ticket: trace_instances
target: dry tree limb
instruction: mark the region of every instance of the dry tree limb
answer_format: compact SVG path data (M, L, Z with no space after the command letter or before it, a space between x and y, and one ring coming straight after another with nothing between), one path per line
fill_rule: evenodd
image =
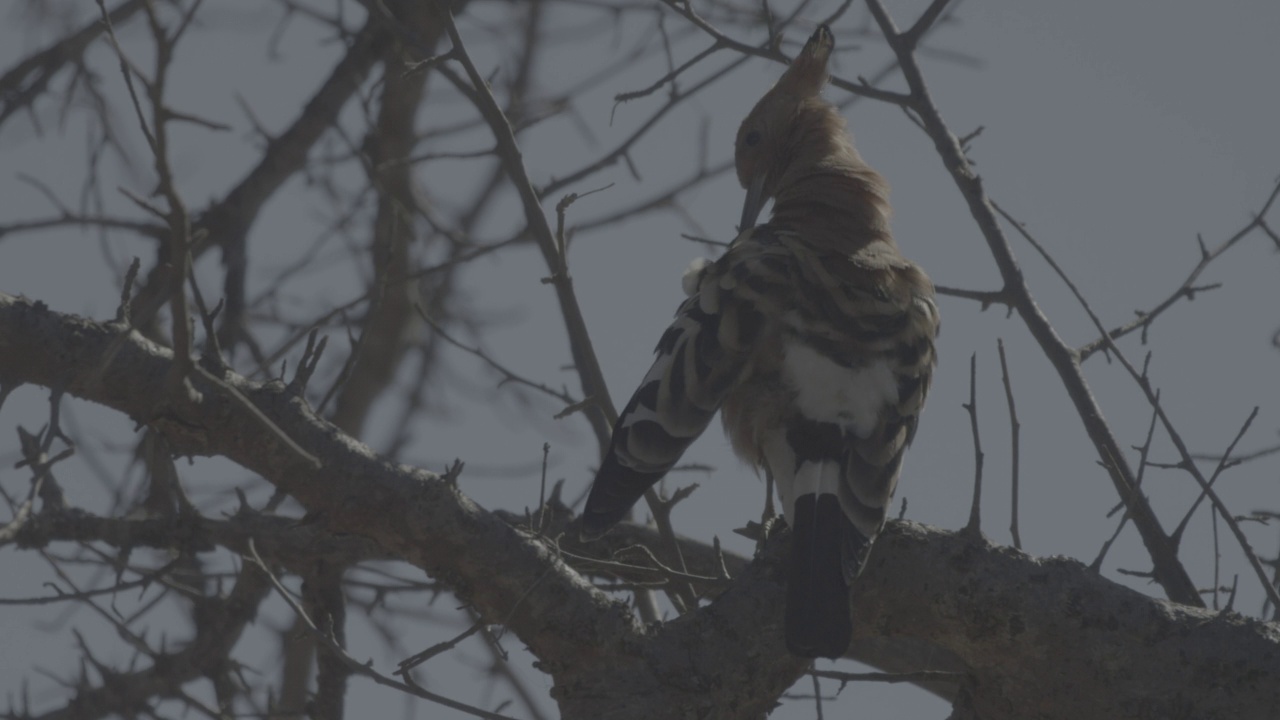
M782 651L782 534L767 543L761 556L734 573L734 581L710 604L669 623L648 629L574 572L545 541L482 509L436 475L385 461L312 414L299 399L276 383L254 383L232 373L226 378L323 463L320 470L307 469L273 434L244 432L245 412L218 393L207 391L205 404L155 422L178 453L225 456L295 496L315 520L298 529L324 537L356 539L430 573L488 618L498 618L537 655L556 683L554 694L565 718L598 718L605 709L631 708L623 717L650 718L675 708L708 710L733 706L763 714L807 667ZM886 667L891 672L919 669L976 672L982 680L966 692L988 720L1024 717L1028 707L1048 718L1097 717L1147 698L1151 717L1178 707L1205 718L1251 717L1249 708L1280 708L1280 686L1249 679L1280 674L1280 645L1270 624L1154 600L1098 576L1074 560L1038 559L965 536L898 521L887 526L854 595L857 644L889 641L891 647L933 647L914 668ZM0 374L25 382L65 387L67 393L130 414L144 411L173 361L169 351L131 333L100 379L94 372L118 335L112 326L58 313L0 293ZM1114 662L1128 671L1099 678L1096 668ZM704 548L708 577L716 577L717 553ZM958 657L963 665L929 666L930 657Z
M898 60L910 90L908 106L915 112L966 202L992 254L1004 283L1003 289L1035 339L1056 370L1120 498L1124 501L1153 561L1156 580L1172 600L1195 606L1203 606L1203 601L1177 555L1177 550L1144 496L1137 490L1134 475L1083 374L1078 353L1061 338L1032 295L980 179L965 154L956 135L947 127L928 90L914 52L919 36L928 26L918 23L906 34L900 32L880 0L867 0L868 7ZM946 0L935 0L931 7L946 4ZM928 13L926 17L938 17L937 13Z

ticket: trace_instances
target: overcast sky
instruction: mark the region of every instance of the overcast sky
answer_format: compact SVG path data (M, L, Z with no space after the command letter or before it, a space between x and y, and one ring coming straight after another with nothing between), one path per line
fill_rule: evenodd
M1213 247L1247 223L1280 176L1279 3L1263 0L1151 2L1092 0L1064 3L967 0L933 37L923 67L935 100L954 133L982 130L970 152L991 196L1046 246L1110 326L1173 293L1199 258L1196 235ZM985 531L996 543L1009 544L1009 439L995 340L1005 339L1022 427L1022 539L1027 553L1092 560L1116 523L1105 516L1118 500L1053 372L1017 317L944 296L938 374L899 488L911 519L954 530L966 522L972 490L973 452L967 414L969 356L978 353L979 413L986 456ZM1240 448L1246 452L1280 443L1280 353L1270 342L1280 323L1280 253L1258 234L1215 262L1200 281L1224 286L1177 306L1154 326L1147 349L1130 336L1122 346L1135 362L1152 350L1151 374L1168 411L1195 452L1224 450L1255 404L1262 409ZM233 127L233 132L181 131L175 162L181 189L193 209L207 204L252 165L257 147L237 94L270 131L286 126L341 52L319 28L302 21L289 25L275 58L267 50L278 11L256 0L209 4L175 67L174 105ZM682 212L660 212L575 237L569 263L615 404L622 405L648 367L654 346L680 299L680 271L706 248L680 238L681 232L730 239L743 194L728 174L681 199ZM597 456L590 430L580 417L555 422L556 404L516 394L462 353L449 352L450 384L435 393L438 415L415 420L403 461L438 470L456 457L468 462L461 488L485 507L536 506L542 444L551 443L552 477L565 479L570 499L586 491ZM846 112L861 154L891 182L898 242L941 286L997 290L998 275L981 237L927 137L897 108L863 100ZM781 72L780 66L754 59L671 114L634 149L638 179L619 163L564 191L614 187L575 203L569 219L585 222L659 191L697 169L704 136L709 165L729 159L738 121ZM490 354L524 375L578 392L558 311L537 250L523 247L475 263L462 275L464 297L487 323L482 340ZM63 230L0 237L0 291L41 299L57 310L108 318L120 293L110 266L152 254L143 243ZM538 184L563 175L623 140L664 102L664 92L614 108L613 94L646 87L666 70L657 56L576 100L575 118L546 122L521 135L526 164ZM73 110L59 129L56 107L45 104L39 131L27 117L0 127L0 225L55 212L21 174L31 175L75 203L84 180L85 113ZM716 423L685 457L714 471L673 476L670 483L702 485L673 518L682 533L750 554L750 544L730 531L760 514L764 486L733 457ZM71 673L72 627L103 630L82 612L62 623L53 639L28 623L55 621L65 607L0 612L0 688L12 691L27 679L45 700L59 694L32 666ZM252 281L261 285L304 252L335 213L313 190L295 182L270 205L251 236ZM536 70L535 89L551 97L617 57L649 28L639 23L559 45ZM1124 447L1142 443L1151 411L1123 369L1099 356L1087 362L1088 378ZM941 718L946 706L905 685L846 687L826 717ZM1017 239L1013 245L1038 301L1064 337L1077 346L1096 336L1085 314L1030 246ZM1280 508L1276 461L1232 469L1218 488L1236 513ZM889 57L882 44L860 33L867 15L859 2L833 29L842 48L836 74L849 80L879 70ZM40 426L45 393L25 387L0 412L0 483L13 494L27 481L13 466L15 425ZM360 294L353 268L327 267L286 288L295 316ZM72 402L72 417L99 439L85 446L118 470L129 456L112 445L133 439L129 420ZM512 52L475 25L510 6L477 0L459 24L481 69L512 73ZM1196 496L1193 481L1182 472L1152 472L1145 487L1166 529L1174 527ZM12 550L0 550L0 568L6 597L38 595L48 567ZM57 34L35 31L11 8L0 27L0 72ZM422 174L440 206L467 196L479 174L457 162L427 165ZM1201 509L1183 542L1182 558L1198 585L1212 584L1210 517ZM1105 576L1153 595L1159 589L1116 571L1150 567L1131 527L1108 556ZM1233 541L1222 537L1223 582L1240 573L1237 610L1257 614L1263 596ZM231 483L250 484L245 472L225 462L201 461L189 470L208 480L202 507L218 507ZM99 484L82 458L62 472L70 501L106 511ZM398 398L382 403L365 441L380 451L397 435ZM350 707L399 713L403 698L357 681ZM431 677L461 700L477 700L472 671L463 662ZM90 53L120 114L127 110L123 86L105 44ZM816 1L788 36L790 53L837 3ZM498 238L522 223L513 195L481 230ZM580 6L556 11L548 25L567 29L600 20L601 14ZM132 170L113 167L119 185L144 194L151 183L148 159ZM1261 554L1274 557L1280 532L1252 524L1245 529ZM426 124L470 116L470 108L433 82L449 100ZM121 31L126 50L145 59L148 43L137 22ZM678 63L709 44L703 36L686 35L672 49ZM354 638L355 656L392 664L372 638ZM796 702L776 711L775 718L812 718L812 704ZM447 628L406 628L423 645L450 634ZM135 124L121 122L136 158L147 158ZM686 86L733 60L726 53L693 72ZM898 25L908 25L922 3L894 3ZM450 149L483 149L493 141L480 131ZM87 21L96 6L81 1L73 27ZM1168 442L1157 439L1156 459L1173 462ZM459 651L479 667L486 657L479 647ZM440 708L422 708L417 717L455 717ZM108 207L131 213L127 200L112 194ZM216 278L217 258L207 258L199 271ZM547 690L551 682L529 669L535 687ZM272 647L254 651L269 664Z

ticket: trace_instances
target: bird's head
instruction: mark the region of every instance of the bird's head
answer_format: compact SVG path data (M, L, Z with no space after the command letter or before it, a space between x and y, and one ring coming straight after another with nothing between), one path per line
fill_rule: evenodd
M848 153L857 158L838 110L819 96L829 77L828 62L834 47L834 38L828 26L823 24L816 30L779 80L757 103L738 130L735 148L735 163L739 181L747 191L739 230L753 226L764 204L773 197L785 179L839 159L841 155Z

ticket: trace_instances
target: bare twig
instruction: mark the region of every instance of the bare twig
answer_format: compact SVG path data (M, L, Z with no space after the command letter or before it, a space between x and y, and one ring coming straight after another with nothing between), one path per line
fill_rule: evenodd
M1257 416L1260 408L1255 406L1225 451L1220 457L1216 466L1207 483L1207 487L1203 489L1191 506L1171 535L1175 542L1180 542L1186 527L1195 511L1219 478L1224 470L1236 466L1238 462L1230 459L1236 446L1244 436Z
M538 508L538 519L535 528L536 532L542 533L545 527L546 493L546 480L550 443L544 442L540 478L540 488Z
M1068 287L1100 333L1106 337L1108 349L1126 370L1145 394L1182 459L1181 466L1194 478L1236 538L1247 560L1259 579L1264 589L1273 602L1280 604L1280 593L1269 581L1259 559L1233 516L1195 464L1182 438L1165 412L1154 389L1146 375L1140 372L1133 366L1106 332L1099 319L1076 286L1047 252L1044 247L1029 234L1023 226L994 204L996 209L1039 253ZM1176 553L1177 537L1169 537Z
M1015 300L1007 290L987 291L971 290L941 286L935 286L936 294L972 300L979 302L982 310L987 310L992 304L1001 304L1013 309Z
M484 622L475 622L466 630L454 637L436 644L400 662L394 675L407 676L412 669L436 656L454 649L464 640L479 632L483 626Z
M1152 322L1181 299L1194 300L1197 293L1215 289L1222 284L1196 285L1197 279L1210 264L1255 230L1270 234L1264 219L1280 194L1280 180L1271 191L1261 208L1251 221L1211 250L1206 247L1202 238L1197 236L1200 258L1189 274L1175 291L1149 311L1139 311L1135 319L1105 332L1113 341L1138 329L1142 330L1144 342ZM1100 337L1082 346L1078 351L1082 362L1097 352L1106 347L1106 340Z
M315 637L341 660L354 673L370 679L377 684L393 688L405 693L428 700L471 716L485 718L489 720L515 720L510 717L491 712L462 703L429 691L412 681L402 682L371 669L373 665L360 662L350 655L335 639L331 633L322 630L293 596L280 582L258 553L252 538L248 542L249 555L244 558L263 572L276 592L305 624Z
M965 677L964 673L941 671L924 671L897 673L874 672L854 673L831 671L811 670L810 674L817 677L839 680L843 682L875 682L894 683L907 682L916 683L939 682L962 682Z
M976 352L971 355L970 370L970 389L969 402L961 405L969 413L974 449L974 480L973 495L969 519L963 531L976 535L981 535L981 504L984 455L981 446L976 406Z
M502 376L499 385L511 382L531 388L559 401L570 405L580 402L567 392L553 388L543 383L525 377L511 370L501 363L489 356L487 352L480 348L469 346L456 339L431 317L421 305L415 305L420 316L440 338L444 340L450 345L479 359Z
M1019 486L1020 450L1020 423L1018 419L1011 383L1003 340L999 337L997 344L1002 373L1002 379L1007 401L1011 433L1011 511L1010 530L1014 547L1018 549L1022 548L1019 526Z

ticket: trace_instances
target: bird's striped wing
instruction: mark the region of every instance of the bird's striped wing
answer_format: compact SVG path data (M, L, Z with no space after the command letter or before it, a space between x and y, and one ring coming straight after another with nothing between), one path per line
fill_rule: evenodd
M599 469L582 516L582 536L589 539L601 535L622 518L647 489L663 477L704 430L742 374L760 334L763 319L758 310L738 296L734 271L735 250L743 245L740 238L724 257L700 267L685 278L685 290L691 295L680 307L673 322L658 342L655 361L619 417L608 452Z

